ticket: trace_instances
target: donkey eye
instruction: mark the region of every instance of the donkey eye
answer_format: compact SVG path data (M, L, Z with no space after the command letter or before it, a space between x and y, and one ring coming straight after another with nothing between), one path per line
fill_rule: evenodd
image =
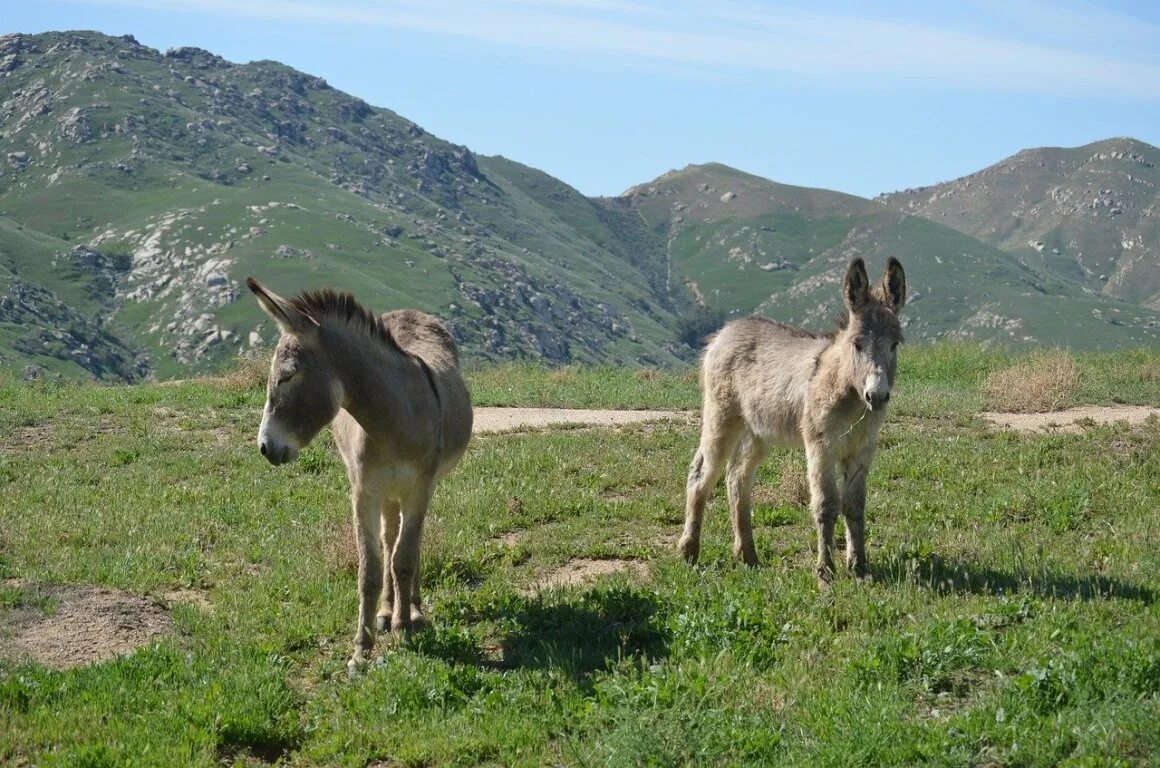
M896 351L900 343L901 342L895 341L891 344L891 348L892 352Z
M856 351L861 352L863 351L863 343L859 340L853 341Z
M284 384L293 378L296 374L295 372L291 372L280 375L276 382L276 386L280 386Z

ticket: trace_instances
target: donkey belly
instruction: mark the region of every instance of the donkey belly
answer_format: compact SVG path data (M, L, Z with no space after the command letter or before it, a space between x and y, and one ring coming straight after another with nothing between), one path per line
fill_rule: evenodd
M790 448L803 448L804 444L799 425L799 419L792 412L775 410L761 414L764 418L747 419L747 424L752 432L765 442L769 444Z
M748 429L766 443L788 447L804 447L800 426L803 405L799 396L790 382L783 386L767 381L764 388L751 392L748 397L742 397L742 413Z

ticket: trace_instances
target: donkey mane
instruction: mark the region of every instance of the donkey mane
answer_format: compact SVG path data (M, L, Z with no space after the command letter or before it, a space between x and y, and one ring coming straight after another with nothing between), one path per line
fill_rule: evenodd
M318 320L322 318L333 318L378 340L398 352L404 351L379 316L358 302L351 293L327 288L312 290L308 290L289 300L290 304L299 311Z
M819 332L791 325L759 316L754 316L758 319L775 327L794 337L806 339L827 339L832 340L836 337L837 331L829 331ZM839 330L844 326L839 325Z

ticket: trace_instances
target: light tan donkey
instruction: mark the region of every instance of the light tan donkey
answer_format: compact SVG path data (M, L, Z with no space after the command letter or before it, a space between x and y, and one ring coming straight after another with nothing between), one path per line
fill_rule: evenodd
M895 377L897 346L904 340L898 314L907 296L904 268L891 257L880 285L872 290L862 258L850 262L841 291L848 314L833 333L817 334L754 316L728 322L707 344L702 363L703 422L700 443L688 472L685 527L678 548L691 564L698 559L704 508L727 462L727 489L734 533L734 553L750 566L758 565L751 524L751 497L756 470L772 444L806 448L811 507L817 530L817 577L820 587L828 588L834 572L830 546L839 509L846 523L846 565L859 578L869 577L864 538L865 484Z
M278 296L250 277L246 282L265 312L278 323L282 334L273 356L258 444L261 452L274 466L293 460L324 426L333 422L332 432L350 480L359 562L358 577L359 611L350 670L355 672L373 646L376 628L402 633L423 620L420 597L419 550L423 523L437 480L452 470L464 453L471 433L473 414L467 388L460 372L456 344L438 319L413 309L376 316L347 294L326 290L307 292L289 300Z

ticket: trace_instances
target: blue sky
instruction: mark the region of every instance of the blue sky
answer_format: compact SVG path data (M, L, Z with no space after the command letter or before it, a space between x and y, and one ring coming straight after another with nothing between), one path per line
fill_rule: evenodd
M1073 146L1112 136L1129 136L1160 145L1160 3L973 0L954 2L811 2L612 0L95 0L82 2L5 2L0 33L79 29L131 35L155 49L194 44L237 62L271 58L327 79L332 85L413 120L431 132L483 154L500 154L546 171L589 194L612 194L688 163L718 161L785 183L831 188L864 196L956 178L1030 146Z

